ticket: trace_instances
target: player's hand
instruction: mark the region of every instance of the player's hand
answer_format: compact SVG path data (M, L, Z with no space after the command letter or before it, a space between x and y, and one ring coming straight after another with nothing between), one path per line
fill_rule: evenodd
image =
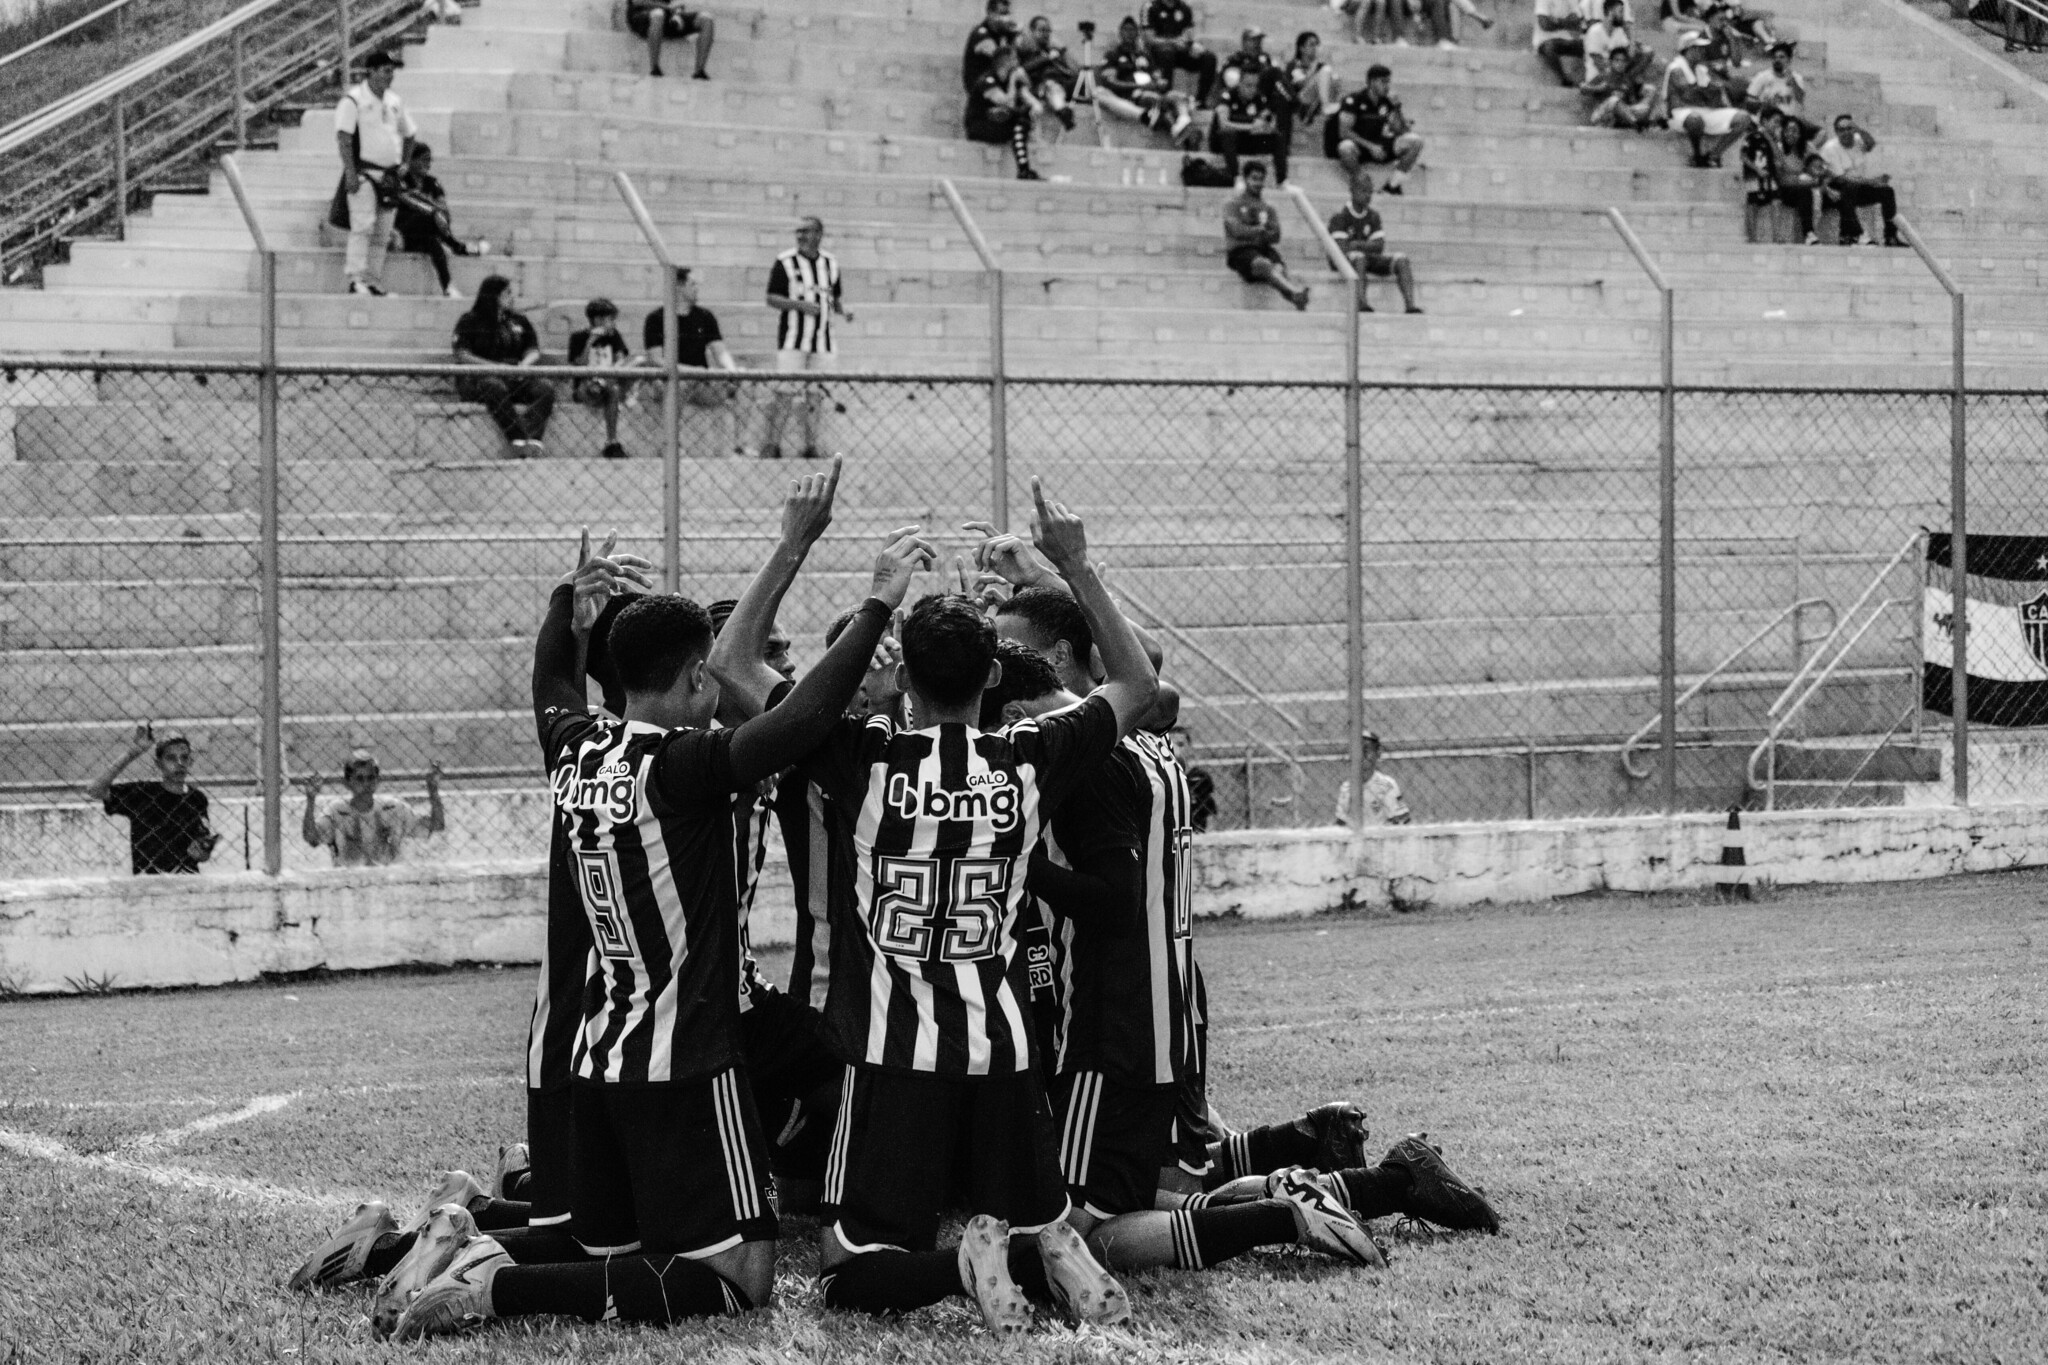
M610 532L599 555L592 556L589 529L584 527L581 533L576 569L564 580L572 585L574 597L572 628L579 634L587 635L613 594L627 574L610 556L616 545L617 531Z
M430 798L438 796L443 769L439 759L430 760L426 775L426 791Z
M915 573L930 569L937 560L937 547L920 534L922 526L914 525L891 532L884 547L877 557L871 594L894 610L903 603Z
M842 469L842 456L836 454L832 457L829 472L804 475L792 483L783 508L782 539L786 546L807 550L820 538L831 522L836 489Z
M300 785L309 800L315 798L322 789L323 781L318 772L309 772L301 781Z
M983 572L976 575L971 595L979 608L986 614L992 613L1012 596L1012 585L999 574Z
M150 750L154 744L153 724L148 721L136 724L131 740L131 754L136 757Z
M977 521L962 523L962 528L985 537L975 552L975 565L986 574L995 574L1012 586L1020 589L1042 585L1046 579L1053 576L1053 571L1034 551L1023 536L999 531L992 523Z
M207 861L223 836L216 834L207 834L196 837L189 841L186 852L194 861Z
M1047 501L1038 477L1034 476L1031 483L1035 509L1032 524L1033 543L1062 577L1071 578L1088 567L1086 538L1082 519L1060 503Z

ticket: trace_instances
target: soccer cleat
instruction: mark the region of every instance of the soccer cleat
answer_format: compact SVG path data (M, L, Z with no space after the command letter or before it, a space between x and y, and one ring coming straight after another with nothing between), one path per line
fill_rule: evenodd
M1130 1319L1130 1304L1124 1288L1093 1256L1079 1232L1064 1220L1049 1225L1039 1233L1039 1250L1051 1292L1063 1315L1072 1324L1114 1325Z
M1009 1224L988 1215L977 1215L964 1227L958 1251L959 1277L974 1299L989 1330L999 1336L1019 1335L1029 1328L1032 1316L1030 1304L1012 1279L1008 1267Z
M1385 1255L1347 1207L1307 1171L1295 1168L1277 1174L1272 1182L1275 1197L1288 1204L1295 1214L1298 1244L1363 1267L1386 1269Z
M514 1263L496 1239L477 1233L461 1244L443 1272L422 1289L397 1320L392 1336L401 1341L415 1341L427 1336L449 1334L470 1329L497 1317L492 1300L492 1285L498 1271Z
M1308 1111L1293 1126L1312 1135L1316 1142L1316 1158L1311 1164L1315 1169L1328 1172L1365 1165L1365 1145L1370 1132L1363 1108L1351 1100L1323 1104Z
M288 1287L294 1290L330 1287L364 1278L366 1261L380 1237L398 1233L398 1226L388 1207L379 1200L359 1204L352 1217L315 1249L288 1279Z
M1407 1170L1412 1186L1402 1211L1405 1215L1454 1230L1480 1230L1497 1234L1500 1220L1483 1195L1456 1175L1442 1158L1440 1149L1427 1141L1427 1134L1411 1134L1395 1145L1385 1156L1383 1164Z
M467 1242L479 1235L472 1215L459 1204L449 1203L436 1208L404 1257L379 1284L371 1308L372 1334L379 1339L390 1335L413 1298L446 1269Z
M511 1178L531 1169L530 1150L528 1144L521 1142L500 1146L496 1175L492 1192L495 1198L502 1200L507 1198L506 1190Z
M412 1231L420 1230L443 1205L458 1204L466 1212L473 1214L488 1205L493 1196L468 1172L459 1169L444 1171L437 1175L435 1187L429 1195L421 1212L405 1230Z

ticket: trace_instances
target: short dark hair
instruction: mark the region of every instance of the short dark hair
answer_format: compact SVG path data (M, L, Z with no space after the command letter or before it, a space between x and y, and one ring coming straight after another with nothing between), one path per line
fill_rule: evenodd
M1087 619L1074 598L1054 589L1032 588L1014 594L997 608L997 615L1022 617L1036 634L1050 647L1053 642L1066 641L1083 671L1089 672L1093 643L1092 632Z
M839 637L859 613L861 609L857 607L844 610L828 625L824 637L825 644L828 649L835 645Z
M1841 112L1836 115L1833 122L1837 126L1846 121L1854 123L1854 114L1847 112Z
M1247 178L1255 172L1263 177L1269 172L1265 162L1254 160L1243 162L1241 175Z
M618 307L609 299L601 296L590 299L587 303L585 309L586 318L593 321L600 317L618 317Z
M689 598L674 594L646 594L638 597L617 616L608 635L608 648L620 684L627 695L665 693L688 666L708 655L714 634L707 609Z
M1061 688L1060 680L1048 660L1036 650L1017 641L998 639L995 660L1002 665L1002 673L997 685L983 690L979 726L982 730L992 730L1001 726L1003 707L1013 701L1034 701Z
M1382 77L1391 78L1392 72L1390 68L1383 64L1374 63L1367 71L1366 78L1368 82Z
M916 691L931 702L944 706L959 705L975 698L986 687L989 665L995 660L997 639L993 628L968 596L956 593L931 595L920 600L905 620L901 640L903 660Z

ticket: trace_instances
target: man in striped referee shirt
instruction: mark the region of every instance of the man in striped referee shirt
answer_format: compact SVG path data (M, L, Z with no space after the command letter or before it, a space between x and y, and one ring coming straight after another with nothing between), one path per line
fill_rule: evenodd
M841 812L837 835L850 846L852 887L834 902L828 1022L842 1053L852 1059L827 1169L821 1252L827 1306L877 1312L910 1310L956 1294L973 1296L992 1332L1021 1332L1031 1321L1026 1289L1050 1297L1074 1320L1104 1323L1128 1317L1128 1301L1065 1219L1069 1206L1057 1161L1051 1115L1035 1062L1019 924L1027 862L1049 815L1151 705L1156 680L1138 639L1114 608L1088 559L1083 524L1063 506L1048 502L1034 480L1037 542L1064 573L1097 633L1108 680L1064 715L987 734L977 728L982 691L1000 680L993 630L971 598L956 593L924 598L903 624L901 679L920 730L902 731L884 715L848 721L801 768ZM942 1207L959 1192L971 1217L957 1249L934 1250Z
M796 246L776 257L766 289L767 304L778 313L776 371L791 374L833 370L838 364L832 324L835 316L851 324L853 316L844 309L840 268L837 258L821 249L825 229L821 219L809 215L796 228ZM818 458L822 450L820 428L823 391L819 384L808 382L799 387L777 390L769 404L763 458L781 458L792 407L797 409L802 458Z
M644 595L616 616L607 647L626 697L623 723L585 710L582 662L587 635L623 573L607 556L590 557L554 595L535 650L534 699L557 808L573 825L571 853L601 978L586 996L573 1080L574 1166L570 1182L571 1228L589 1261L518 1266L491 1237L466 1237L396 1322L400 1339L446 1332L494 1317L533 1314L654 1321L740 1312L770 1303L777 1224L757 1155L766 1151L742 1062L735 796L794 763L824 739L842 714L912 577L936 552L912 527L893 535L877 559L871 596L835 648L774 707L731 729L710 729L726 678L743 691L756 676L714 639L705 609L678 595ZM793 573L830 519L833 476L800 480L791 500L795 510L763 575Z

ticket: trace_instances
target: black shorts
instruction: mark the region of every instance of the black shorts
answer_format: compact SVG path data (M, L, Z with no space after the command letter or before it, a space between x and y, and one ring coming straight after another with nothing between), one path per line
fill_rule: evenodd
M749 990L750 1006L741 1016L741 1032L749 1079L768 1144L768 1157L777 1174L804 1179L823 1179L825 1161L846 1068L829 1046L821 1013L804 1002L759 981Z
M694 35L701 27L701 12L688 11L678 6L673 7L664 6L667 16L663 32L666 38L680 38ZM627 16L628 27L635 35L645 38L649 31L652 6L629 5Z
M1226 255L1226 265L1248 282L1259 282L1252 270L1253 262L1262 260L1275 264L1284 264L1283 259L1275 249L1269 246L1240 245L1229 249Z
M1005 118L970 109L964 120L965 135L970 140L987 144L1006 145L1012 141L1014 130L1019 124L1028 130L1032 124L1028 111L1011 111L1009 117Z
M778 1228L760 1155L766 1150L744 1069L735 1067L708 1077L666 1085L632 1086L579 1081L573 1088L576 1162L571 1187L572 1227L578 1243L591 1255L640 1253L701 1259L746 1241L775 1240Z
M531 1168L525 1195L530 1203L529 1227L567 1225L570 1219L572 1174L574 1170L574 1123L572 1087L565 1085L527 1091L527 1141Z
M1377 163L1389 163L1397 161L1401 154L1393 140L1374 141L1355 136L1340 140L1339 147L1346 142L1359 149L1359 154L1363 159Z
M1370 254L1346 251L1347 258L1361 274L1384 278L1393 276L1394 270L1391 258L1386 253Z
M1214 1137L1208 1119L1205 1078L1200 1071L1189 1071L1175 1088L1175 1109L1173 1121L1173 1161L1183 1172L1198 1177L1207 1175L1212 1167L1209 1146Z
M1071 1201L1100 1219L1153 1208L1161 1169L1175 1159L1178 1086L1130 1086L1095 1071L1076 1071L1061 1077L1054 1092L1061 1134L1060 1158Z
M968 1215L985 1213L1009 1222L1014 1232L1031 1233L1065 1217L1069 1206L1057 1157L1053 1116L1036 1071L956 1078L858 1065L849 1067L827 1169L823 1214L842 1242L855 1252L888 1248L915 1251L934 1249L942 1210L960 1198Z

